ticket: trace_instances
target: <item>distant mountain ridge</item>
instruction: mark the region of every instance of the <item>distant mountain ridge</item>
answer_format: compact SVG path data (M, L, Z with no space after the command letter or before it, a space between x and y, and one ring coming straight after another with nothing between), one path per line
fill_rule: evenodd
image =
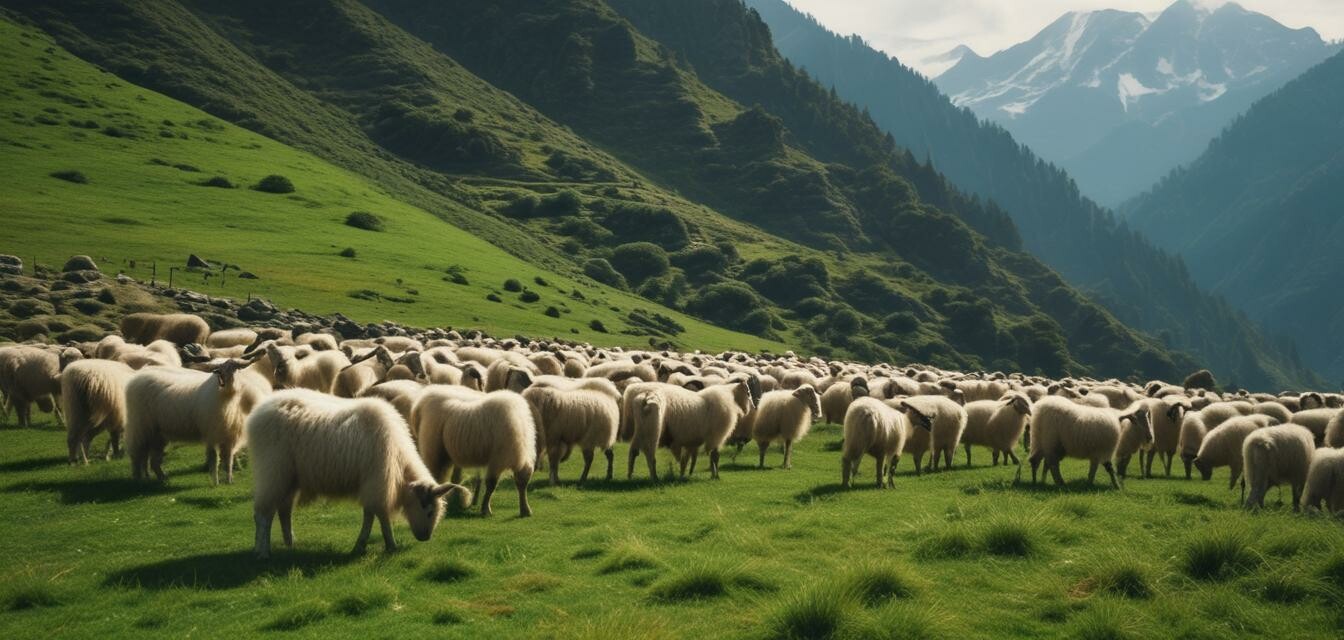
M1130 325L1160 337L1169 345L1196 354L1228 380L1249 386L1282 386L1272 382L1312 374L1297 371L1288 346L1268 339L1224 301L1200 291L1178 258L1159 250L1104 208L1082 195L1068 175L1031 152L997 124L981 122L971 110L954 106L931 81L855 36L838 36L782 0L746 0L770 28L775 46L794 64L834 90L839 97L864 109L899 144L926 159L956 185L1000 206L1020 229L1023 245Z
M1259 102L1210 145L1208 151L1188 167L1175 172L1153 190L1129 203L1124 210L1132 224L1163 246L1184 256L1196 281L1222 294L1274 331L1288 334L1299 343L1303 361L1337 381L1344 377L1344 299L1339 294L1339 283L1344 277L1344 219L1340 209L1344 191L1344 56L1341 52Z
M1112 207L1148 188L1170 170L1195 158L1218 132L1253 102L1338 51L1311 28L1292 29L1231 2L1216 7L1192 0L1179 0L1153 19L1141 13L1107 10L1067 13L1027 41L986 57L964 56L934 81L953 101L1002 126L1037 153L1067 170L1077 181L1084 194Z

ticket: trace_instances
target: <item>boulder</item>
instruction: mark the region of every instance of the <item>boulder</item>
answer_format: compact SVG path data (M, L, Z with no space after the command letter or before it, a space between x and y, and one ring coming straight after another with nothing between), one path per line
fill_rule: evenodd
M257 280L260 278L253 273L246 271L241 271L237 276L237 278L247 280Z
M62 269L63 272L86 271L99 271L98 267L95 262L91 257L84 255L76 255L67 260Z
M214 267L207 261L192 253L187 260L187 268L195 268L210 269Z
M7 275L22 275L23 263L19 257L11 255L0 254L0 274Z

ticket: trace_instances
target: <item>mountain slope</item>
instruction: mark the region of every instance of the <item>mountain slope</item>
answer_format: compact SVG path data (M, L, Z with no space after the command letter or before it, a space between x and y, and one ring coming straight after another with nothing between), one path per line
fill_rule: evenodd
M1151 192L1130 202L1125 211L1134 226L1186 259L1196 280L1220 293L1277 332L1292 336L1302 347L1302 359L1337 380L1344 376L1344 305L1337 285L1344 274L1344 258L1338 249L1344 241L1344 223L1338 206L1344 199L1344 122L1339 113L1344 100L1344 54L1337 54L1258 103L1221 135L1198 160L1168 177Z
M985 58L967 56L934 80L957 103L1007 128L1019 140L1044 157L1063 166L1078 182L1082 192L1108 206L1115 206L1151 185L1170 169L1194 159L1228 122L1252 103L1336 51L1312 29L1291 29L1231 2L1214 8L1194 0L1178 0L1153 20L1140 13L1107 10L1065 14L1028 41Z
M709 348L781 349L782 345L710 326L623 292L530 265L416 207L405 204L362 177L99 70L59 48L44 35L0 18L0 83L7 109L0 132L6 151L0 158L0 169L8 178L0 186L6 231L0 249L51 268L74 254L91 253L107 274L122 272L148 282L156 265L160 284L172 278L209 294L239 298L260 294L277 304L323 314L340 312L363 322L388 320L425 325L483 328L496 335L551 335L609 344L647 346L647 336L629 316L639 308L641 315L666 314L685 328L673 338ZM202 281L202 272L169 271L192 254L235 266L259 279L240 279L238 270ZM287 196L248 189L268 173L290 177L296 190ZM369 211L383 219L383 232L361 230L343 223L352 211ZM529 303L500 288L508 278L519 278L540 297ZM50 174L75 171L85 178L83 183L59 179ZM229 181L235 188L202 185L212 179ZM613 333L601 333L588 326L597 319ZM554 318L544 312L552 305L562 312ZM12 336L17 327L5 325L0 331ZM485 301L491 294L502 296L499 303Z
M759 107L727 113L714 76L687 73L665 52L676 44L649 41L636 31L632 55L602 54L601 44L629 26L600 2L582 1L539 3L377 1L369 4L491 82L518 95L652 175L734 217L843 257L825 261L816 295L778 279L799 269L776 255L745 266L746 280L761 294L817 326L857 311L886 326L873 335L880 346L897 345L901 327L946 319L941 339L959 351L982 354L981 365L1021 358L1037 364L1044 353L1031 333L1047 326L1032 317L1040 309L1060 323L1069 348L1087 362L1157 364L1163 357L1142 339L1122 338L1124 345L1098 338L1122 331L1116 321L1075 293L1051 297L1064 283L1036 260L992 246L924 199L977 205L953 190L934 172L901 152L856 109L837 100L802 75L781 68L764 27L756 23L740 42L765 45L743 55L768 61L763 77L780 79L780 84L759 83ZM644 94L685 106L687 118L654 124ZM913 346L917 358L944 358L940 344L926 342ZM791 91L817 100L801 104L770 100ZM865 135L855 145L827 133L846 132L851 127ZM844 222L819 233L818 218ZM641 129L638 139L607 132ZM743 16L741 4L727 3L724 10ZM726 96L745 103L752 95L728 92ZM583 69L579 82L562 71ZM694 132L707 130L713 137L698 138Z
M901 154L881 134L824 162L775 113L745 106L714 90L600 2L412 3L305 0L301 2L70 2L58 4L4 1L89 59L360 173L396 194L535 263L564 274L583 273L724 326L790 341L808 351L975 368L981 367L1168 378L1195 364L1133 332L1066 285L1040 262L1010 249L1016 231L1005 217L951 190L936 172ZM820 118L869 127L854 109L834 103ZM968 228L963 219L994 233L990 239ZM958 207L949 213L931 202Z
M954 182L991 202L999 202L1021 230L1023 245L1089 293L1124 322L1162 337L1172 346L1193 352L1227 379L1258 387L1300 386L1310 380L1310 372L1298 370L1285 349L1262 338L1252 325L1221 302L1198 291L1178 260L1157 250L1078 192L1067 175L1038 159L997 126L981 124L969 110L955 108L931 83L858 39L836 36L780 0L750 0L785 55L834 90L840 98L854 102L898 143L929 159ZM745 39L734 35L745 19L735 3L695 3L696 10L680 12L666 3L617 2L631 13L667 21L667 42L688 59L724 81L715 87L732 85L732 60L752 60L751 55L724 50ZM757 62L758 70L739 72L742 76L768 78L778 74ZM690 40L691 34L720 32L725 37ZM703 26L693 28L683 23L693 21Z

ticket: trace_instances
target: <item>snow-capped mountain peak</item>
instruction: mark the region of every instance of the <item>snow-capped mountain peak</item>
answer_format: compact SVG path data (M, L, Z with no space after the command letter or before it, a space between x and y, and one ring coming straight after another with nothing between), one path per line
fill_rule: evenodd
M934 81L956 103L1002 125L1040 155L1067 168L1090 195L1107 204L1119 203L1116 198L1135 194L1179 164L1191 160L1218 131L1249 104L1338 50L1309 28L1294 30L1234 2L1219 0L1177 0L1156 16L1113 10L1068 13L1055 20L1029 40L989 56L962 56ZM1089 176L1088 169L1070 166L1077 159L1105 165L1111 142L1134 145L1145 139L1142 130L1163 127L1176 127L1159 146L1181 143L1179 151L1157 157L1138 157L1140 150L1128 149L1128 161L1140 160L1146 166L1136 184L1116 179L1109 166L1103 174ZM1110 194L1086 189L1093 180L1128 192ZM1197 119L1193 111L1204 109Z

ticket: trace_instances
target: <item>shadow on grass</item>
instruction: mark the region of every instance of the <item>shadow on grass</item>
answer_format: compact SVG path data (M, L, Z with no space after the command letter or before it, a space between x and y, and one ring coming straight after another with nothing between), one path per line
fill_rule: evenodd
M661 475L656 481L646 477L627 480L616 478L612 480L599 479L595 480L591 478L580 487L583 491L593 491L618 493L644 490L688 484L692 479L684 479L674 476Z
M873 482L855 482L849 489L838 483L822 484L794 495L793 499L798 503L807 504L816 500L851 492L876 491L880 489Z
M34 471L61 466L68 466L68 461L66 457L52 456L53 457L33 458L13 461L4 463L0 463L0 473L23 472Z
M238 496L182 496L177 498L177 502L195 507L205 509L216 509L228 507L238 504L250 503L252 499L250 495L242 495Z
M291 575L296 569L305 577L312 577L329 569L339 568L356 558L352 554L333 551L310 551L273 548L271 560L258 560L250 549L224 553L207 554L171 559L111 572L104 581L104 586L161 590L184 587L213 590L231 589L245 585L261 577L280 577Z
M33 491L58 493L62 504L111 503L121 502L154 495L167 495L182 491L187 487L159 483L155 481L134 480L130 478L90 478L55 481L30 482L11 485L5 488L5 492L16 493Z
M1095 483L1090 483L1085 479L1067 481L1063 486L1055 484L1053 480L1048 479L1044 482L1032 483L1029 478L1025 478L1020 481L1006 480L987 481L980 484L980 488L985 491L1002 491L1022 493L1053 494L1102 494L1118 491L1109 484L1109 480L1099 480Z

